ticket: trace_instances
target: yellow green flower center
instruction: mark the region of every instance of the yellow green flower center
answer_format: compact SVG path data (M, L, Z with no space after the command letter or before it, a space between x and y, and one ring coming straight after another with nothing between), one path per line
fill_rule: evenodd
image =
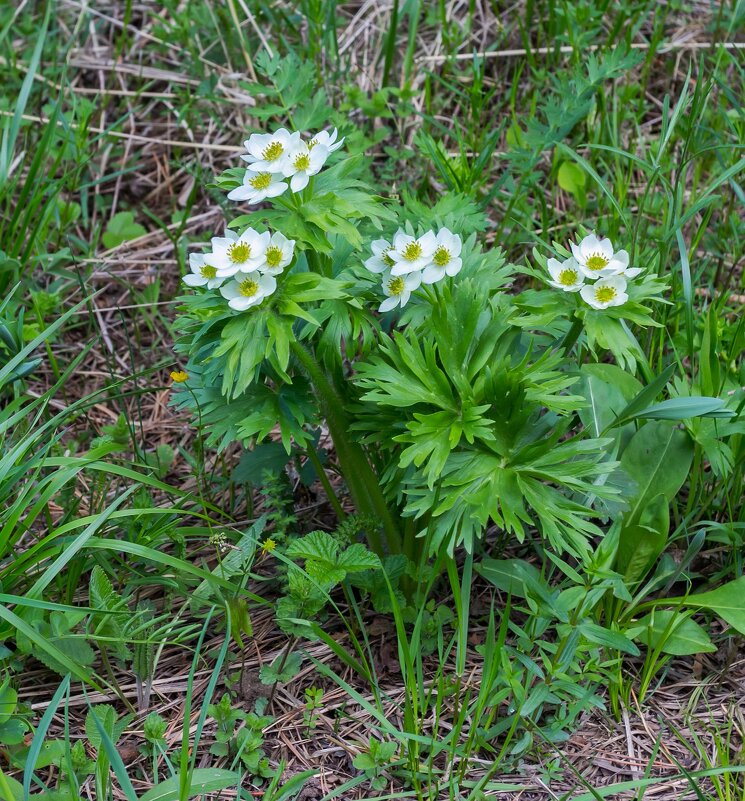
M294 166L296 170L301 171L307 170L310 166L310 158L308 154L302 153L295 158L294 162Z
M560 272L559 277L559 283L565 286L571 286L575 284L577 279L577 271L570 269L565 269Z
M435 251L433 255L433 262L436 266L441 267L445 267L449 263L451 259L451 255L449 251L444 246L439 246Z
M200 269L200 273L202 277L208 279L212 279L216 277L217 270L214 266L207 264L203 264Z
M420 243L414 240L406 245L402 253L403 258L409 261L415 261L422 256L422 247Z
M263 190L269 187L271 183L272 178L270 173L258 173L254 178L249 179L249 183L254 189L259 190Z
M263 159L266 161L275 161L284 153L284 147L279 141L274 141L265 148L262 154Z
M388 290L392 296L397 296L402 294L405 288L405 283L403 278L399 276L390 279L388 283Z
M314 138L307 143L307 147L309 151L310 150L318 144L318 140Z
M279 266L282 260L282 248L273 245L268 248L265 256L267 264L274 269Z
M248 243L240 242L230 246L228 250L228 256L233 263L239 264L243 264L250 258L251 252L251 247Z
M240 294L245 297L251 297L255 296L259 289L258 283L250 278L248 278L239 283L238 289Z
M596 288L595 293L596 301L600 303L609 303L616 297L617 293L616 287L608 286Z
M592 255L586 260L586 264L587 268L593 271L597 271L602 269L608 265L609 261L605 256L596 253Z
M381 254L381 258L385 265L391 267L395 265L395 261L393 259L390 255L390 251L394 249L391 247L387 247Z

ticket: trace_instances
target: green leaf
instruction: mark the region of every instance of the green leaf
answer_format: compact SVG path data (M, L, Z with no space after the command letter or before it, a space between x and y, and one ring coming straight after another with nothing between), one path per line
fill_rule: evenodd
M582 635L589 641L612 649L621 651L635 656L639 655L640 651L636 645L624 635L619 632L609 630L599 625L588 621L584 621L579 625L579 629Z
M145 228L141 225L135 222L133 212L127 211L123 211L114 215L107 225L107 229L102 238L104 245L107 249L113 248L124 242L135 239L147 233Z
M114 707L107 704L100 704L95 706L95 715L92 708L87 714L85 720L85 729L86 735L90 743L96 751L100 750L102 741L102 736L94 718L97 717L100 724L111 739L116 742L114 735L117 719L118 716Z
M577 390L586 398L587 406L578 412L584 426L589 429L594 437L600 437L605 430L613 426L621 411L627 406L629 399L628 393L630 386L626 379L630 378L641 389L641 385L635 379L623 370L614 365L587 364L580 370L582 378ZM622 380L615 374L609 371L599 371L594 368L606 368L611 367L623 376Z
M683 600L686 605L710 609L739 632L745 635L745 575L714 590L703 593L686 596Z
M689 614L675 610L656 610L635 623L633 629L642 628L636 635L629 630L628 634L651 648L658 649L665 653L678 656L682 656L700 653L715 652L717 649L703 628L690 618Z
M586 174L578 165L572 162L566 161L560 165L558 172L557 179L560 187L564 190L572 194L578 201L580 207L584 207L586 203L586 195L585 191L586 181Z
M17 692L10 685L10 680L8 677L0 687L0 724L5 724L16 710L17 698Z
M262 683L267 685L271 685L276 683L285 684L291 681L299 672L302 665L303 658L301 652L293 652L287 655L283 652L269 665L265 665L261 667L259 676Z
M187 798L209 793L215 793L233 786L238 787L242 778L237 772L215 768L196 768L191 773L187 781L188 793ZM139 801L183 801L180 791L181 778L179 774L160 783L140 797Z
M639 429L629 442L621 457L621 464L626 473L637 485L636 493L631 497L630 508L624 518L624 525L629 526L638 521L644 509L660 494L665 496L668 502L672 501L688 476L693 457L693 443L687 433L663 421L648 423Z
M270 472L274 477L280 474L289 460L289 456L281 443L271 441L258 444L251 450L245 450L233 472L231 478L233 482L249 484L254 487L258 487L262 484L264 472Z
M634 521L629 525L622 526L620 534L615 570L623 575L627 584L632 585L644 578L665 548L669 532L669 500L661 493L651 500L641 511L638 521Z
M720 418L727 418L736 416L736 412L726 408L725 401L719 398L707 397L678 397L669 399L649 407L632 415L631 417L661 420L672 420L676 421L688 419L695 417Z
M374 568L379 568L381 563L379 557L370 551L362 543L356 543L351 545L340 554L337 563L346 573L359 572Z
M477 572L499 589L516 597L526 597L528 593L528 588L535 585L542 586L548 591L539 571L535 566L521 559L497 559L485 558L476 567Z

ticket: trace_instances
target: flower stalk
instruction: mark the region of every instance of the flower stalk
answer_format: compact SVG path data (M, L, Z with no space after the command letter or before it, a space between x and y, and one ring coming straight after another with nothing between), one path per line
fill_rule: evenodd
M346 483L359 511L380 521L384 531L389 553L398 553L401 549L401 541L398 528L380 488L378 479L360 445L348 437L349 421L343 407L343 400L322 368L310 352L297 340L291 343L292 351L309 377L319 400L322 412L327 422L329 430ZM370 548L380 556L385 555L382 539L376 530L372 529L367 532Z

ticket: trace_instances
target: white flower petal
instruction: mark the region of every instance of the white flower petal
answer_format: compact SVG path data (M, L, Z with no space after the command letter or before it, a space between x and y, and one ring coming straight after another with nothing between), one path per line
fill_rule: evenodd
M399 304L399 296L390 296L385 299L380 305L379 310L382 313L388 312L394 308Z
M194 287L202 286L206 284L208 280L202 276L197 274L188 274L183 277L182 280L187 286Z
M293 175L290 184L292 192L295 193L302 191L309 184L309 175L305 172L301 172Z
M434 264L429 264L423 271L421 275L422 283L427 284L433 284L445 277L446 273L445 268Z
M458 257L451 259L449 264L445 268L445 272L449 277L453 277L459 273L462 268L462 259Z

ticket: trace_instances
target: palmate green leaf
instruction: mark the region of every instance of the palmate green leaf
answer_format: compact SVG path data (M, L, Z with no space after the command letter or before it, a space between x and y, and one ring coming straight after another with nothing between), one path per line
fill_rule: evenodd
M297 303L303 303L344 298L348 297L345 289L349 286L348 282L319 275L315 273L306 272L290 274L286 277L282 287L282 298L288 298Z
M236 398L258 377L257 369L271 348L267 325L268 311L258 309L249 314L239 314L224 326L221 336L221 342L212 355L213 359L224 367L221 393L228 398Z
M406 467L410 464L420 467L426 462L425 475L431 488L443 468L449 455L458 446L463 436L469 444L473 444L477 438L485 442L493 442L495 438L491 430L493 420L480 416L490 408L489 404L480 406L469 406L458 413L443 411L425 415L414 413L415 420L407 423L408 433L393 437L395 442L412 443L402 451L399 463L400 467Z
M450 382L438 364L434 344L426 341L420 344L410 334L408 338L399 333L395 333L392 340L382 342L378 353L372 354L368 361L357 364L358 376L356 382L365 392L361 399L399 408L412 406L418 403L429 403L437 408L453 411L457 409Z
M438 491L423 486L419 476L409 471L403 480L407 500L407 512L418 517L430 513L436 518L431 548L434 554L444 547L451 553L458 544L471 551L477 538L491 520L522 541L529 526L536 526L558 553L566 551L578 555L587 550L587 538L601 534L589 519L595 512L563 495L567 491L609 497L616 493L615 488L596 484L598 477L613 470L616 463L603 461L608 440L571 440L560 442L550 438L518 453L512 462L498 455L469 450L452 453L441 474Z
M620 366L625 367L633 373L636 369L636 363L643 355L637 341L631 336L629 331L620 320L604 314L590 310L584 314L584 330L589 348L595 353L599 350L608 350L613 354Z
M716 647L702 627L690 618L690 614L676 610L656 610L635 622L627 634L653 649L658 649L663 653L679 656L716 652Z

